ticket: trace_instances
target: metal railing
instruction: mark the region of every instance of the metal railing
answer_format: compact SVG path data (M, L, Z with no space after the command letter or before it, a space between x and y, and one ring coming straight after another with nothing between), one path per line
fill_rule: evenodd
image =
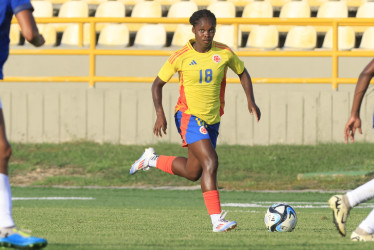
M80 48L76 49L59 48L11 49L10 54L15 55L89 55L89 76L60 76L18 77L5 77L4 81L15 82L88 82L91 88L98 82L152 82L155 76L143 77L129 76L121 77L107 76L109 77L97 76L95 72L96 58L97 55L111 55L116 56L127 55L150 56L168 56L173 52L167 49L159 50L149 50L113 49L96 49L96 23L151 23L174 24L187 24L189 19L183 18L133 18L129 17L121 18L97 18L93 17L83 18L36 18L38 24L49 23L75 23L79 25L79 44ZM217 20L217 24L227 24L234 25L235 34L238 34L239 29L239 25L271 25L318 26L323 26L332 27L333 31L332 36L333 45L331 50L292 51L284 50L262 51L248 51L238 50L234 52L240 57L328 57L332 58L332 68L331 77L317 78L252 78L253 83L313 83L332 84L332 89L337 89L338 84L351 84L356 83L357 78L341 78L338 71L339 57L374 57L374 50L362 50L342 51L338 50L338 26L374 26L374 19L368 18L348 18L336 19L314 18L290 18L286 19L278 18L222 18ZM83 47L83 26L86 22L90 24L90 44L88 48ZM234 49L236 49L238 44L238 35L234 35ZM233 83L239 83L239 79L229 78L226 82ZM177 79L172 78L170 82L177 82Z

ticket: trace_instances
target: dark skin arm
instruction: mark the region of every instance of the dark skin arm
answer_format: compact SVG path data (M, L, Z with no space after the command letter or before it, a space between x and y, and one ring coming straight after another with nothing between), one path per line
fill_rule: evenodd
M152 95L157 117L156 120L153 130L153 133L157 136L158 136L162 137L162 133L166 135L167 123L162 103L162 88L167 83L163 81L158 77L157 76L153 83L152 88Z
M24 10L19 12L15 15L21 28L22 35L23 35L26 40L32 44L37 47L42 46L45 42L45 41L43 37L39 32L33 16L31 11L29 10Z
M238 75L243 88L247 98L248 105L248 109L249 111L252 115L255 114L258 123L261 117L261 112L257 105L256 105L254 97L253 92L252 82L250 76L248 72L245 67L243 73Z
M357 84L355 89L354 98L351 111L351 116L345 126L344 133L345 143L348 143L350 137L351 142L354 142L354 137L357 128L360 134L362 134L361 126L360 111L361 104L364 96L370 83L371 78L374 76L374 58L364 69L360 74L358 79Z

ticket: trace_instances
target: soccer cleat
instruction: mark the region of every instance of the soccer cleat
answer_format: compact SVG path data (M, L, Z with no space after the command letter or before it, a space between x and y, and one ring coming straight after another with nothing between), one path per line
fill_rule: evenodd
M149 168L148 164L150 159L154 156L156 156L156 154L153 148L149 148L147 149L146 149L142 156L133 164L132 165L130 169L130 174L132 175L136 173L136 172L140 170L145 170L143 171L149 170Z
M351 240L354 241L374 241L374 235L372 234L364 234L366 235L355 233L357 232L352 232L351 236Z
M224 232L229 231L233 229L237 226L237 223L234 221L228 221L224 219L227 213L228 212L223 213L223 211L220 216L220 218L218 222L213 226L213 232Z
M328 200L331 209L333 210L333 221L336 227L341 235L344 236L346 235L346 230L345 226L350 209L344 202L343 199L343 195L334 195Z
M1 249L5 247L23 249L38 249L43 248L48 245L47 244L47 240L44 239L31 236L21 231L14 228L12 233L6 237L0 237L0 247Z

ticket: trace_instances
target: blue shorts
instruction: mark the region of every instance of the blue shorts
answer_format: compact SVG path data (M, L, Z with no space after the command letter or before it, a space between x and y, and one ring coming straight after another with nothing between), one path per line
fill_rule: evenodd
M209 139L215 149L216 144L219 133L219 129L220 123L212 124L214 125L209 125L204 121L197 117L193 115L186 114L178 110L175 116L175 120L176 126L182 138L183 142L183 147L187 147L188 145L200 140L205 139Z

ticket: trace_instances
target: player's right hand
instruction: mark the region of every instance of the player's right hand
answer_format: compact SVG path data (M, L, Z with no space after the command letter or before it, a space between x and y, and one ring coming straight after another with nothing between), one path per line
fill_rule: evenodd
M347 144L350 138L351 142L354 142L354 138L356 130L357 128L360 134L362 134L361 125L361 120L359 117L351 116L351 117L348 121L345 126L344 133L345 143Z
M157 116L157 118L153 129L153 133L158 137L162 137L162 133L166 135L167 123L165 116Z

